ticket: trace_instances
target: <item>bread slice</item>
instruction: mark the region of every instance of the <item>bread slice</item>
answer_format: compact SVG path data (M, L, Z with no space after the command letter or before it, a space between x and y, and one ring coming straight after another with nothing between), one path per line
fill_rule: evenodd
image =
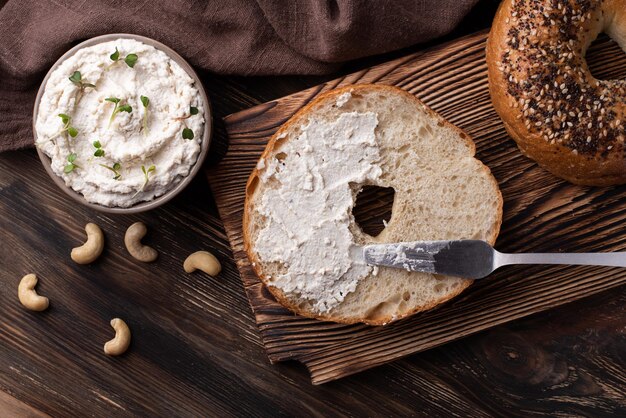
M285 185L271 178L272 159L296 158L283 152L290 141L297 141L303 129L313 122L329 124L338 121L344 114L361 115L370 112L376 114L377 122L374 132L382 174L375 182L378 186L393 187L395 194L391 217L384 230L376 237L365 234L355 222L350 209L347 214L350 232L356 245L378 243L425 240L479 239L494 244L501 224L503 201L497 184L489 169L474 157L475 145L468 135L446 121L410 94L398 88L379 85L357 85L326 92L302 109L280 128L270 140L247 184L243 227L245 249L256 273L280 303L299 315L343 323L361 322L373 325L381 325L433 307L459 294L471 284L471 280L383 267L374 268L358 281L355 288L329 309L320 309L318 302L304 296L302 291L276 286L276 279L286 274L289 266L275 260L260 257L257 239L261 232L273 225L259 210L264 195ZM316 221L314 211L303 215L297 228ZM363 184L350 183L353 204L362 186L372 183L366 180ZM325 147L317 147L313 152L324 152Z

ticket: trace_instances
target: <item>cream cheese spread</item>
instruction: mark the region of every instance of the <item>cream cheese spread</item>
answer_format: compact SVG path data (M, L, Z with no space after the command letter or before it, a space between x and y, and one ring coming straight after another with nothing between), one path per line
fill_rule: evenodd
M163 194L188 175L198 156L204 128L204 109L200 94L191 76L164 52L138 41L127 39L119 39L83 48L60 64L50 75L40 102L36 122L36 145L51 158L51 168L70 187L83 195L90 202L108 206L128 207L141 201L151 200ZM131 54L137 55L133 67L123 60ZM69 80L76 72L80 72L80 82ZM183 130L189 130L185 136L189 138L189 131L193 132L193 139L183 138ZM116 62L110 57L116 50L119 58ZM115 108L125 107L111 118ZM70 120L61 118L59 114L66 115ZM118 103L105 99L119 99Z
M271 284L286 293L294 293L310 301L316 310L323 313L338 305L349 293L354 291L360 279L372 273L373 269L364 262L360 250L355 244L350 228L355 197L351 184L376 183L381 176L380 157L375 131L378 122L376 113L346 112L333 122L314 120L302 127L298 136L282 144L275 157L266 162L260 176L262 182L273 182L266 189L256 209L268 220L259 233L254 246L258 255L264 262L276 262L284 265L284 272L269 279Z

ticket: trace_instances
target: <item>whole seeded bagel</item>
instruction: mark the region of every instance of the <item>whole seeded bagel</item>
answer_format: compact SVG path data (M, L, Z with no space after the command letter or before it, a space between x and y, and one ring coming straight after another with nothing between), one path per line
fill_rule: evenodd
M488 39L487 57L490 91L494 106L521 152L552 173L575 184L600 186L626 183L626 162L624 152L624 142L626 138L626 80L598 80L590 72L584 59L587 48L601 32L605 32L624 49L626 48L626 0L504 0L499 7Z

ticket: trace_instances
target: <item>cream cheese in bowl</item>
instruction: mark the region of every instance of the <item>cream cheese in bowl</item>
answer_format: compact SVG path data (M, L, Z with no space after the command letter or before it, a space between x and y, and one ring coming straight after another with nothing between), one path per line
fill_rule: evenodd
M161 50L138 40L122 37L81 48L63 61L49 74L39 101L34 127L37 147L50 158L50 168L69 188L81 194L87 202L108 207L128 208L141 202L150 201L167 193L189 175L201 152L205 131L205 103L195 79L171 57Z

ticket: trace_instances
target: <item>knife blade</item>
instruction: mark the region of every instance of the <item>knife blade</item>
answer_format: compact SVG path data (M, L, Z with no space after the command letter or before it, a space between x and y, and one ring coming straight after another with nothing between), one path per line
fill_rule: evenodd
M626 252L602 253L521 253L510 254L498 252L486 242L478 240L449 240L447 241L423 241L367 245L363 247L363 256L367 264L386 266L414 271L432 273L474 279L484 278L496 269L504 265L521 264L549 264L592 265L622 267L626 267Z

